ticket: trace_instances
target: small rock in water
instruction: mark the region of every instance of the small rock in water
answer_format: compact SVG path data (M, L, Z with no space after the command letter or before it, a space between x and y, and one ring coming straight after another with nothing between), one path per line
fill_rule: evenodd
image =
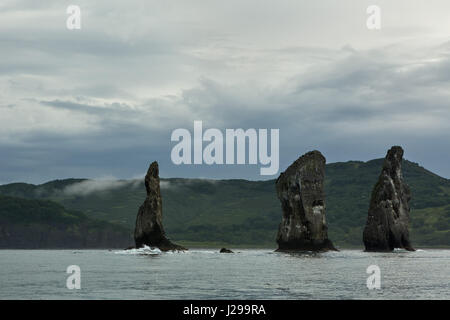
M225 248L222 248L220 251L220 253L233 253L233 251L229 249Z

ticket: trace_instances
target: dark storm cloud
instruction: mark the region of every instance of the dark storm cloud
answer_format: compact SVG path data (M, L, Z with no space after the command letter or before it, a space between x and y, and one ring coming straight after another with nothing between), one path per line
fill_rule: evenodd
M52 101L40 101L41 104L53 107L59 109L66 109L72 111L81 112L90 114L101 115L107 116L115 113L120 115L121 114L127 114L131 116L135 116L138 114L132 114L133 110L131 110L129 106L119 103L113 103L106 105L101 106L95 105L91 105L73 102L67 101L54 100Z
M261 179L258 166L175 166L170 162L171 132L177 128L186 128L192 132L193 120L202 120L204 128L280 128L280 171L303 153L312 149L322 150L328 161L367 160L384 156L386 149L395 144L404 145L406 152L405 157L449 178L450 80L450 42L439 34L447 26L441 9L417 7L408 14L412 24L399 29L393 15L387 15L381 33L369 33L365 27L365 5L358 1L344 8L330 1L330 10L322 10L310 1L286 1L271 4L209 1L198 7L181 1L175 5L159 1L133 2L108 1L97 3L80 1L83 16L81 30L72 32L65 29L65 2L8 1L0 5L0 182L19 181L40 182L54 178L111 176L126 178L142 174L151 160L160 160L162 176ZM384 12L402 12L402 6L384 1ZM329 12L339 12L344 19L339 21ZM355 12L363 13L355 19ZM440 6L450 6L441 1Z

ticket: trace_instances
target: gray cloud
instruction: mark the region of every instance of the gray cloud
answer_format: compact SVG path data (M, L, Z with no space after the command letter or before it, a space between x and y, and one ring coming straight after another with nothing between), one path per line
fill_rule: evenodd
M450 177L449 119L450 43L442 30L448 30L448 20L445 16L450 4L437 0L427 5L402 1L380 1L383 10L382 31L373 33L365 28L365 9L369 3L351 0L344 4L329 1L320 6L309 1L227 1L198 1L197 3L150 1L102 1L98 2L78 1L82 11L82 31L65 30L65 9L68 4L60 1L4 1L0 7L0 181L40 182L56 178L75 177L85 178L113 175L119 179L133 177L153 160L159 160L162 176L261 179L258 166L174 166L170 160L170 134L176 127L192 130L193 120L203 120L204 127L231 128L280 128L280 170L301 154L312 149L320 149L330 161L365 160L383 156L389 145L400 144L406 148L406 157L444 176ZM404 14L405 4L409 7L408 15Z

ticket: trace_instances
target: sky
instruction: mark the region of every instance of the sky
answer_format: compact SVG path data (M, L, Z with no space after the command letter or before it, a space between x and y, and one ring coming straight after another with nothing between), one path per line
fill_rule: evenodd
M284 0L236 0L80 1L39 1L3 0L0 4L0 184L14 182L42 183L54 179L112 177L122 179L141 177L153 160L159 161L161 177L273 179L279 175L260 176L260 165L174 165L170 157L172 148L171 133L178 128L185 128L192 132L194 120L202 120L204 129L253 128L280 129L280 172L306 151L317 149L331 162L381 158L392 145L403 145L406 158L446 178L450 177L450 2L445 0L369 1L362 0L320 1ZM81 10L81 30L69 30L66 26L68 5L78 5ZM369 30L366 25L368 6L374 4L381 8L381 30Z

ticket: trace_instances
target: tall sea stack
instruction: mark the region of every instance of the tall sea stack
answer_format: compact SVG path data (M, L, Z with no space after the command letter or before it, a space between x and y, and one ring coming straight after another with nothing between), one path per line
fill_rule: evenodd
M145 177L145 184L147 195L146 199L139 209L137 216L134 236L136 247L137 248L143 247L145 245L153 247L158 247L161 251L180 250L187 250L186 248L172 243L169 239L166 238L164 229L162 223L162 200L160 192L160 184L158 163L156 161L151 164Z
M409 214L410 211L409 202L411 198L410 189L403 180L401 165L404 151L400 146L393 146L387 153L379 179L373 188L367 220L363 235L363 239L366 251L376 251L382 252L391 251L395 248L403 248L407 250L414 251L409 240L409 232L408 228L410 219Z
M277 237L278 248L277 251L321 251L336 250L332 243L328 238L327 229L328 231L325 214L325 195L324 191L325 157L318 151L311 151L302 156L287 168L279 177L276 182L276 188L278 197L281 203L283 213Z

